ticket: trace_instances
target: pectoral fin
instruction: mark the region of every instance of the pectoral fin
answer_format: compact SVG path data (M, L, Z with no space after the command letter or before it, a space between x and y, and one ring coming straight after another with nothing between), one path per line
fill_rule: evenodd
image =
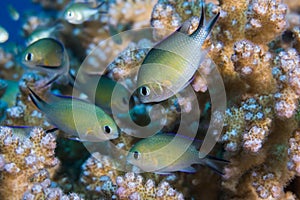
M183 169L179 170L179 171L187 173L196 173L196 169L190 166L188 167L187 167Z

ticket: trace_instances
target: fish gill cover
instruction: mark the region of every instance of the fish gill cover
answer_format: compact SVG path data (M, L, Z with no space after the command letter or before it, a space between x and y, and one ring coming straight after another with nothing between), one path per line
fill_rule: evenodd
M1 0L0 20L0 199L203 199L255 199L300 199L300 131L299 127L300 63L300 1L288 0L208 0L204 2L200 0L52 0L33 0L15 1ZM197 32L205 40L203 44L193 37ZM94 139L101 136L101 142Z

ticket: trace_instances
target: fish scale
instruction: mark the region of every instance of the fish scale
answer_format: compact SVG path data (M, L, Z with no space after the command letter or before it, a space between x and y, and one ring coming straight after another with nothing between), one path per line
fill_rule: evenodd
M207 50L203 49L202 46L209 33L219 17L219 13L205 25L204 3L203 2L198 28L190 35L183 34L185 31L180 28L151 49L146 56L138 73L138 87L140 100L144 103L155 102L159 102L169 98L183 89L187 85L194 75L196 71L207 54ZM186 21L181 27L186 30Z
M80 139L77 140L96 142L114 139L118 137L118 129L115 123L112 118L108 115L100 108L92 104L80 100L67 97L55 97L55 101L47 103L40 98L30 89L30 97L35 105L43 112L48 120L59 129L67 133L71 137L75 137ZM105 128L107 125L110 129L110 133L105 133Z
M134 145L130 150L127 157L128 162L140 168L145 171L153 171L157 173L168 173L178 171L189 172L193 172L197 171L190 165L195 164L199 164L204 165L209 167L218 173L223 175L223 168L228 162L228 161L210 156L206 156L205 158L199 158L199 152L196 147L197 140L196 142L186 136L178 134L160 133L141 140Z

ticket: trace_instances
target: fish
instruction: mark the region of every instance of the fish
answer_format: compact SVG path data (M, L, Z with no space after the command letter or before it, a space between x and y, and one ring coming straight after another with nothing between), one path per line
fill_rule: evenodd
M32 43L25 49L21 55L21 62L26 66L31 69L37 70L38 71L45 72L51 76L51 78L46 85L48 85L56 80L59 76L64 75L68 76L69 64L69 59L68 54L64 46L59 40L52 38L43 38Z
M104 3L105 2L103 2L98 5L98 6L94 8L89 5L91 4L85 3L72 3L68 6L66 8L63 14L65 20L72 24L77 24L75 25L81 24L86 21L87 21L93 16L98 13L107 13L102 11L101 12L101 8Z
M97 142L101 142L110 140L115 139L119 137L119 132L118 128L112 118L108 115L100 108L94 105L84 101L70 97L56 97L56 101L46 102L43 100L28 87L29 92L29 96L32 101L39 110L44 113L49 122L57 128L63 131L67 134L70 139L74 139L80 141Z
M26 44L27 46L41 39L45 38L49 38L53 37L53 34L57 31L64 28L65 27L61 24L57 24L51 27L48 27L38 28L33 31L28 37L26 41Z
M75 77L72 73L69 73L72 80L71 82L75 87L75 88L84 93L88 96L90 100L107 112L108 114L112 114L112 108L117 112L124 112L128 111L130 99L130 94L128 90L121 84L104 75L100 76L96 74L89 74L81 73L76 80ZM114 91L115 89L116 95L112 96Z
M1 26L0 27L0 43L2 43L6 42L9 38L9 34L5 28Z
M199 157L199 152L196 147L201 142L197 141L193 142L189 137L182 135L178 134L166 133L159 133L154 135L147 138L141 140L134 144L130 150L127 156L127 161L132 164L147 172L154 172L160 174L170 173L178 171L191 173L195 173L196 169L190 165L195 164L199 164L207 166L217 173L224 176L223 167L230 162L228 161L208 155L206 157L202 158ZM183 153L183 149L186 149ZM181 155L180 157L177 155Z
M19 20L20 16L20 15L16 9L10 4L7 6L7 9L11 18L15 21Z
M208 51L206 49L202 49L202 45L217 21L219 17L220 13L217 13L209 22L205 23L205 9L204 2L202 2L201 10L201 14L198 27L191 35L184 34L187 32L189 22L184 24L177 30L150 49L142 63L141 67L139 69L137 79L137 94L142 103L160 102L165 100L176 94L187 86L191 81L200 64L203 62Z

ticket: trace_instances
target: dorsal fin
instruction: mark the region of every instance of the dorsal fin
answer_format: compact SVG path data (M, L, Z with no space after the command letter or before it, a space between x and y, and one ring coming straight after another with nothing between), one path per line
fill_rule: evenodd
M220 12L218 12L206 25L205 14L205 2L202 2L201 7L201 14L198 27L197 27L196 31L195 31L191 34L191 38L192 37L196 39L201 43L203 43L211 31L213 27L217 21L220 15Z
M201 1L201 13L198 27L203 27L205 22L205 2L203 1Z
M189 20L184 21L186 22L182 22L184 23L176 30L181 33L188 34L189 28L191 25L191 21Z

